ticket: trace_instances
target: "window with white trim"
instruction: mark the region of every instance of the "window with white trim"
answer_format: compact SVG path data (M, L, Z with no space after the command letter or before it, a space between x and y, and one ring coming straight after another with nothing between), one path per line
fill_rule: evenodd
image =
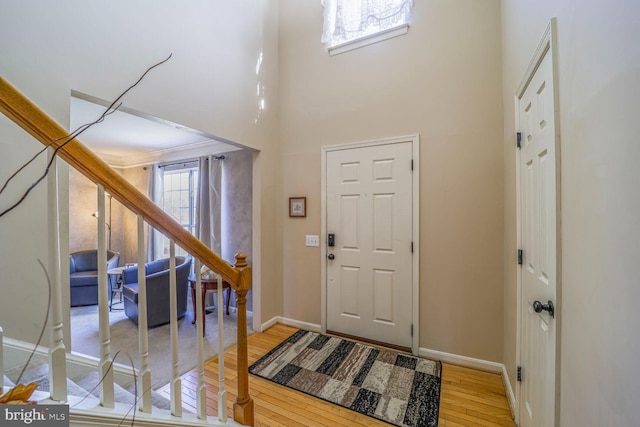
M368 44L399 35L407 32L411 16L412 0L321 0L324 10L324 20L323 31L321 40L326 44L330 51L334 50L363 41ZM363 46L361 42L352 48Z
M191 164L164 168L163 181L162 209L171 216L192 234L195 234L195 214L197 193L198 177L198 169L197 165ZM162 244L161 248L162 254L155 254L159 257L169 257L169 239L162 235ZM176 254L183 256L188 255L182 248L176 247Z

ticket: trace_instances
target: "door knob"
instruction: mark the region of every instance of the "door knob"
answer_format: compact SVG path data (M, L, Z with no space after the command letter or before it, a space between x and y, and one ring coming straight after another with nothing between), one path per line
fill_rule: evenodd
M335 255L332 253L331 252L328 256L329 261L330 260L334 260L335 259Z
M543 304L539 301L536 300L533 304L533 308L536 313L539 313L543 311L548 311L550 316L554 318L555 310L555 309L552 301L548 300L547 304Z

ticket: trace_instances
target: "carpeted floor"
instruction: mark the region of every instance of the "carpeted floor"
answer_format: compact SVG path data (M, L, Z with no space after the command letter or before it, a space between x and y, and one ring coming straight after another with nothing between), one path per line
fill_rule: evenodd
M98 326L98 306L71 307L71 348L73 352L85 354L98 358L100 349ZM170 324L148 329L149 349L149 362L154 390L170 382L171 373ZM138 330L136 325L125 315L123 310L114 309L123 307L121 303L114 305L113 311L109 312L111 345L111 351L112 357L119 349L130 354L136 367L139 368L138 345ZM188 308L186 316L178 321L179 359L178 373L182 374L196 367L197 361L197 350L196 327L191 323L193 316L190 299L187 304ZM206 336L204 342L205 361L218 353L218 327L217 310L206 315ZM233 312L224 316L224 343L226 348L235 344L237 336L237 314ZM114 362L129 365L129 361L123 354ZM249 312L248 317L248 334L252 334L251 323L251 317Z
M437 427L438 419L442 366L440 362L416 357L391 350L378 348L335 337L299 330L248 368L250 373L358 412L403 427Z

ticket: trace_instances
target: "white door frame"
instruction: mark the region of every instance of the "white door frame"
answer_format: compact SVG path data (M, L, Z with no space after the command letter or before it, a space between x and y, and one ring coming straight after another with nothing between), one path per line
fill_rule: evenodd
M548 51L551 57L553 73L554 95L554 101L556 160L556 306L561 308L561 234L560 141L560 122L558 104L557 33L557 18L552 18L517 88L514 99L515 119L516 130L520 128L519 102L537 69ZM558 403L560 399L560 356L561 316L556 315L554 320L556 331L555 383L555 424L559 425L560 409ZM517 269L517 297L516 360L517 366L521 366L522 342L522 293L522 274L521 265ZM517 247L521 249L522 239L521 227L522 223L521 190L520 186L521 172L520 164L521 156L520 152L517 148L515 152L516 170L516 231ZM520 424L521 383L516 383L514 411L515 423Z
M323 146L321 157L321 230L320 242L321 272L321 327L324 334L327 329L327 278L326 274L327 264L327 253L326 244L327 222L326 189L327 183L326 170L327 156L328 152L356 148L360 148L397 143L412 142L413 169L412 180L412 234L413 246L412 269L412 298L411 305L413 330L412 343L412 351L414 355L418 355L419 345L419 243L419 224L420 220L419 211L419 172L420 168L419 153L419 135L404 136L337 145Z

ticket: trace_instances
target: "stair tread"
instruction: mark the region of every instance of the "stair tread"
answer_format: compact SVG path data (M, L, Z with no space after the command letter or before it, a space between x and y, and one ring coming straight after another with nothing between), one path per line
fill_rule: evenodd
M118 402L133 405L136 399L134 392L133 385L126 389L116 383L114 385L114 396L116 402ZM91 390L98 384L99 378L98 372L93 371L78 381L78 384L86 390ZM152 390L151 392L152 400L152 405L157 408L170 410L171 406L170 401L158 393ZM99 394L99 388L97 388L91 393L98 398Z
M84 397L90 394L99 398L100 388L95 386L99 383L99 375L97 371L93 371L75 381L67 377L67 395L72 396ZM37 391L46 392L50 392L49 373L49 369L46 361L33 359L30 367L26 370L20 380L21 383L26 384L33 382L38 383ZM114 382L114 397L115 401L129 405L133 405L136 401L132 384L129 391L118 384ZM171 406L171 402L163 396L153 390L151 391L152 401L152 406L157 408L170 410ZM22 370L22 366L15 366L7 371L5 375L5 387L13 387Z

